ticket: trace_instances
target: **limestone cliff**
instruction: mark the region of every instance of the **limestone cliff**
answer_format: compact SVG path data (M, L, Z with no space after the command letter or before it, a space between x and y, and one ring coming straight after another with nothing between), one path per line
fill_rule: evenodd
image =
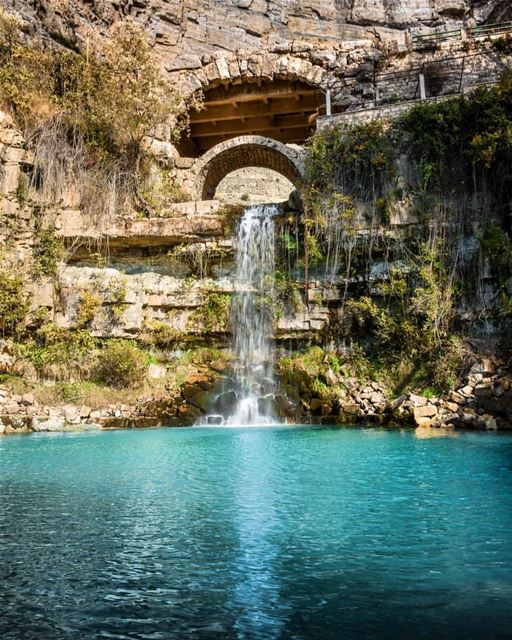
M79 46L90 28L101 33L113 22L124 16L131 16L141 23L152 37L156 49L164 64L169 65L178 56L199 55L216 51L233 51L238 49L259 50L294 41L317 43L355 41L368 38L369 33L381 34L413 28L457 26L464 22L469 23L512 19L512 9L508 0L226 0L130 0L120 3L109 0L94 0L87 2L80 0L3 0L4 5L19 12L26 21L28 34L42 34L69 46Z

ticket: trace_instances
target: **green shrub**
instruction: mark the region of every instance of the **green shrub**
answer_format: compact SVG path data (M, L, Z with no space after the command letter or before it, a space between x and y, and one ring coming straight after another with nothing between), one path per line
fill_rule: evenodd
M115 280L110 283L107 295L108 301L110 304L110 311L115 322L119 322L127 307L126 299L127 291L126 282L123 280Z
M98 354L95 375L98 381L116 388L132 388L142 386L149 361L148 355L136 346L133 341L121 339L113 339L108 341Z
M67 330L59 327L53 323L47 323L38 329L34 336L29 340L21 345L22 354L33 364L39 376L44 379L67 381L77 379L83 379L89 377L94 361L94 353L97 346L97 340L86 331L82 329Z
M33 272L36 277L56 277L59 263L63 259L65 252L64 246L62 238L57 237L55 233L56 229L54 224L50 224L47 228L36 230L35 237L35 244L33 250Z
M18 334L22 328L24 320L29 308L29 303L23 289L23 282L20 276L16 275L10 275L0 270L0 331L3 337Z
M190 319L192 326L208 332L223 332L227 330L231 303L231 296L225 293L219 292L213 289L207 289L202 294L203 301L201 305L195 310Z
M140 340L149 347L153 347L160 350L167 350L176 346L176 344L183 336L180 330L175 328L167 322L153 320L145 325Z
M101 297L97 294L89 290L85 290L82 294L75 320L75 326L80 329L90 327L101 307L102 303Z

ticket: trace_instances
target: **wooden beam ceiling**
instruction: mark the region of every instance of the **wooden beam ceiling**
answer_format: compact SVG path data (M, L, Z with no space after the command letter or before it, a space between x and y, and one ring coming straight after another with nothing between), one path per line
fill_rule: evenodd
M323 97L316 89L299 82L278 81L273 83L234 85L212 89L206 93L203 110L190 113L190 136L202 153L219 142L242 135L261 135L285 142L302 143L311 135L317 117L323 104Z
M237 119L228 120L217 122L205 122L198 124L194 123L191 127L191 133L194 138L204 137L227 134L234 135L240 135L244 132L256 132L265 130L278 129L303 128L313 125L315 121L314 114L307 118L302 114L296 115L263 116L249 117L243 120Z
M313 113L318 109L319 103L315 97L302 97L298 100L293 97L291 99L279 100L270 100L266 103L262 101L241 104L237 106L232 104L223 106L210 107L192 115L190 120L191 124L210 122L216 122L224 120L240 119L246 117L257 116L295 114L308 112Z

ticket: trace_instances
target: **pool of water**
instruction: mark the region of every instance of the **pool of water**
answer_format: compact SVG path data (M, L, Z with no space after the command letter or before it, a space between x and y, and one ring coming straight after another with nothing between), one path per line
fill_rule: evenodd
M413 433L370 429L300 428L280 427L243 429L202 428L7 437L0 439L0 639L172 639L176 638L405 639L498 639L512 636L512 437L498 434L465 434L450 438L420 439Z

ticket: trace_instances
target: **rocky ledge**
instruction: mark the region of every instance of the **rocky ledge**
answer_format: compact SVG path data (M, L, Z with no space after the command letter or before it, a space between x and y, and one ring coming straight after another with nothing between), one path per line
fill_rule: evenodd
M377 382L361 383L354 379L344 377L342 382L345 392L334 399L315 396L314 392L293 402L279 396L272 400L274 412L289 422L308 422L326 424L372 424L428 428L512 430L512 377L501 360L483 359L472 367L461 387L448 393L445 397L431 397L410 393L391 400L385 387ZM58 406L49 406L39 403L33 393L16 394L0 386L0 434L122 428L144 428L162 426L189 426L199 421L211 411L219 411L229 392L219 395L218 391L226 363L219 363L216 371L212 364L189 375L179 390L162 392L141 396L132 404L118 403L95 409L83 404L65 404ZM326 376L326 387L340 388L340 377L329 370Z
M388 391L383 385L373 382L362 385L354 378L342 378L329 369L325 377L325 388L322 394L301 398L303 409L317 422L326 423L413 425L422 428L448 428L500 430L512 430L512 376L502 359L484 358L472 366L461 386L443 396L436 397L428 394L407 393L390 400ZM329 388L336 389L343 388L342 393L329 394Z

